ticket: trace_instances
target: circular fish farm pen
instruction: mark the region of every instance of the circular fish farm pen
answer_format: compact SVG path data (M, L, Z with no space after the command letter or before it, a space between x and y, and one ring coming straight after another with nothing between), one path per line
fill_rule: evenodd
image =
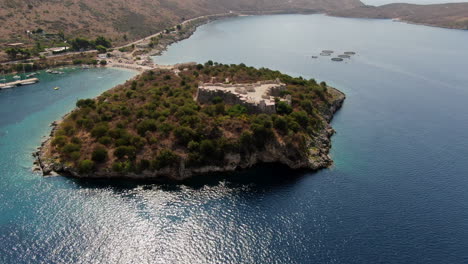
M327 53L330 54L335 52L332 50L323 50L322 53Z
M357 53L352 51L348 51L343 53L346 55L354 55Z
M341 58L333 58L330 60L335 61L339 62L344 60Z
M350 58L350 55L339 55L336 57L343 58Z
M319 55L324 56L331 56L331 54L329 53L322 53Z

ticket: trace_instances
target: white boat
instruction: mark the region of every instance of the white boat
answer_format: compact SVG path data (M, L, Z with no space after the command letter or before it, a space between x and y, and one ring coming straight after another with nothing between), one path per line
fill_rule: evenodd
M48 69L44 72L49 73L53 72L51 71L53 70Z
M21 85L29 85L37 83L36 81L28 81L26 82L22 82Z
M14 79L21 79L21 77L17 75L13 76Z

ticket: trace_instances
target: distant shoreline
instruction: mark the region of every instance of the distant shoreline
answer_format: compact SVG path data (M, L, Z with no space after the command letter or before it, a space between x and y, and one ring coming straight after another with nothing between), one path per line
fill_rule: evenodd
M342 10L328 12L327 15L336 17L357 18L382 19L392 19L399 22L403 22L411 24L451 29L468 30L468 2L464 3L432 4L427 5L423 5L399 3L390 4L379 6L365 6Z

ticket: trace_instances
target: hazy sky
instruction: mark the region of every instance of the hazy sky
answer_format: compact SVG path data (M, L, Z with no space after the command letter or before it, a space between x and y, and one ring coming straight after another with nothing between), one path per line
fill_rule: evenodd
M405 3L424 4L444 3L455 2L466 2L466 0L465 1L463 0L360 0L364 3L370 5L381 5L391 3L401 2Z

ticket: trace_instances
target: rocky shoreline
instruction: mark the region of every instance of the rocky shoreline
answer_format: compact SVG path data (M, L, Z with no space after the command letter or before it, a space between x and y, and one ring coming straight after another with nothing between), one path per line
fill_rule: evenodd
M326 126L316 134L312 135L307 143L307 151L306 155L302 155L294 149L290 149L283 143L276 141L270 143L266 145L264 150L254 152L249 154L248 158L241 159L241 155L226 155L223 165L215 165L190 168L186 168L183 159L177 168L166 168L156 171L144 171L140 174L132 173L119 173L108 170L89 174L80 174L75 168L59 162L59 156L50 156L51 139L56 131L60 121L56 121L51 124L52 128L49 138L42 143L37 152L33 154L36 159L35 164L44 176L53 175L60 175L69 176L77 178L111 179L123 179L144 180L165 181L178 182L186 180L199 175L215 173L229 172L251 168L257 165L265 163L273 163L285 165L292 169L304 169L315 171L331 166L333 162L329 154L331 146L331 137L335 132L331 126L330 123L334 115L342 106L346 97L345 94L329 86L328 91L334 95L334 100L330 102L329 107L324 115L327 122Z

